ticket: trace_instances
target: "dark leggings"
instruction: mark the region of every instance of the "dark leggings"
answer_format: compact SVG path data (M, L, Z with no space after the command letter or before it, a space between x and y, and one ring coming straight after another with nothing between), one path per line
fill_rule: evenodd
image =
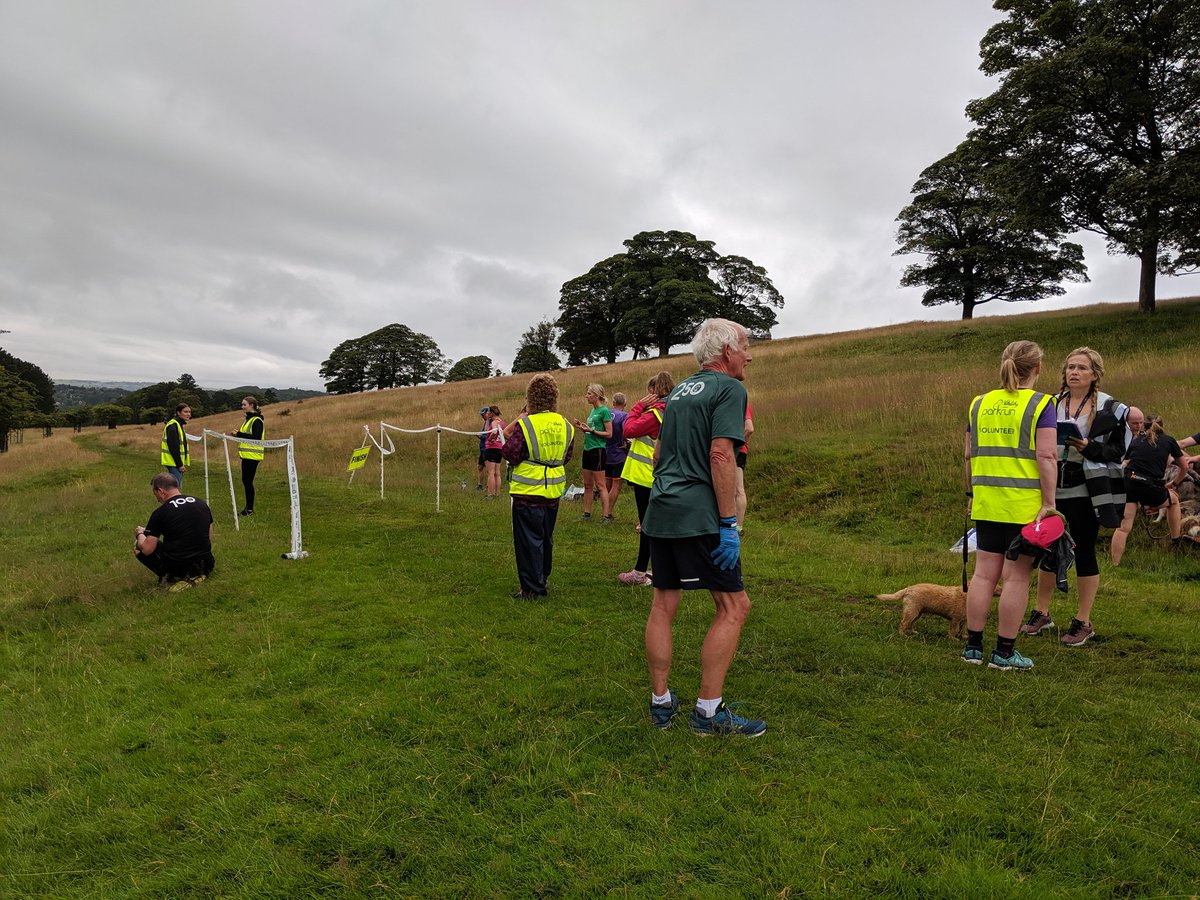
M643 522L648 506L651 488L637 484L632 484L638 513L639 523ZM641 572L647 571L650 559L650 541L643 530L639 535L639 550L635 570Z
M255 499L254 479L260 460L246 459L241 459L241 475L246 499L245 508L253 511Z
M1056 507L1066 518L1068 532L1075 543L1075 564L1077 576L1082 577L1098 575L1099 569L1096 554L1096 541L1099 530L1099 524L1092 501L1089 497L1056 500Z

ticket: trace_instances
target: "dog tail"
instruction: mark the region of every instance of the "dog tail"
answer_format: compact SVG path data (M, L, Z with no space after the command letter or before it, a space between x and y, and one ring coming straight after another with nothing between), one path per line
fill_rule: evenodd
M876 595L877 599L884 601L902 601L907 590L908 589L902 589L902 590L892 594L880 594Z

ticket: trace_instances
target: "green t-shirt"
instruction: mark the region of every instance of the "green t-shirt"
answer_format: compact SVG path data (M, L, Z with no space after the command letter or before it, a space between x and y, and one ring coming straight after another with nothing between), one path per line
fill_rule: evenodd
M712 482L710 448L715 438L731 438L735 452L744 442L747 393L741 382L725 374L711 371L702 371L678 384L667 401L658 444L658 455L649 505L641 527L648 536L662 538L680 538L719 533L719 514Z
M611 421L612 417L611 410L606 406L602 405L592 409L587 418L587 427L593 429L604 431L605 423ZM584 436L584 442L583 447L585 451L606 447L606 438L586 432Z

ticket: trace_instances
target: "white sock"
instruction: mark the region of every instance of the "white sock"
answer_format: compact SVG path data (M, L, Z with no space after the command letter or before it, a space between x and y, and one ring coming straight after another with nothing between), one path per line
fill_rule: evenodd
M666 694L660 696L652 692L652 705L668 705L671 700L671 694L669 690Z
M696 702L696 707L702 715L707 718L711 718L715 713L723 698L719 697L714 699L698 699Z

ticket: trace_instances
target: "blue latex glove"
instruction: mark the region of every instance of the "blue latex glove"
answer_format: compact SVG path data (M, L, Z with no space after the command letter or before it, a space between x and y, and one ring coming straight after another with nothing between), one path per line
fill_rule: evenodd
M720 543L711 553L712 560L718 567L724 570L732 570L739 560L740 552L740 537L736 529L736 517L726 517L720 519Z

